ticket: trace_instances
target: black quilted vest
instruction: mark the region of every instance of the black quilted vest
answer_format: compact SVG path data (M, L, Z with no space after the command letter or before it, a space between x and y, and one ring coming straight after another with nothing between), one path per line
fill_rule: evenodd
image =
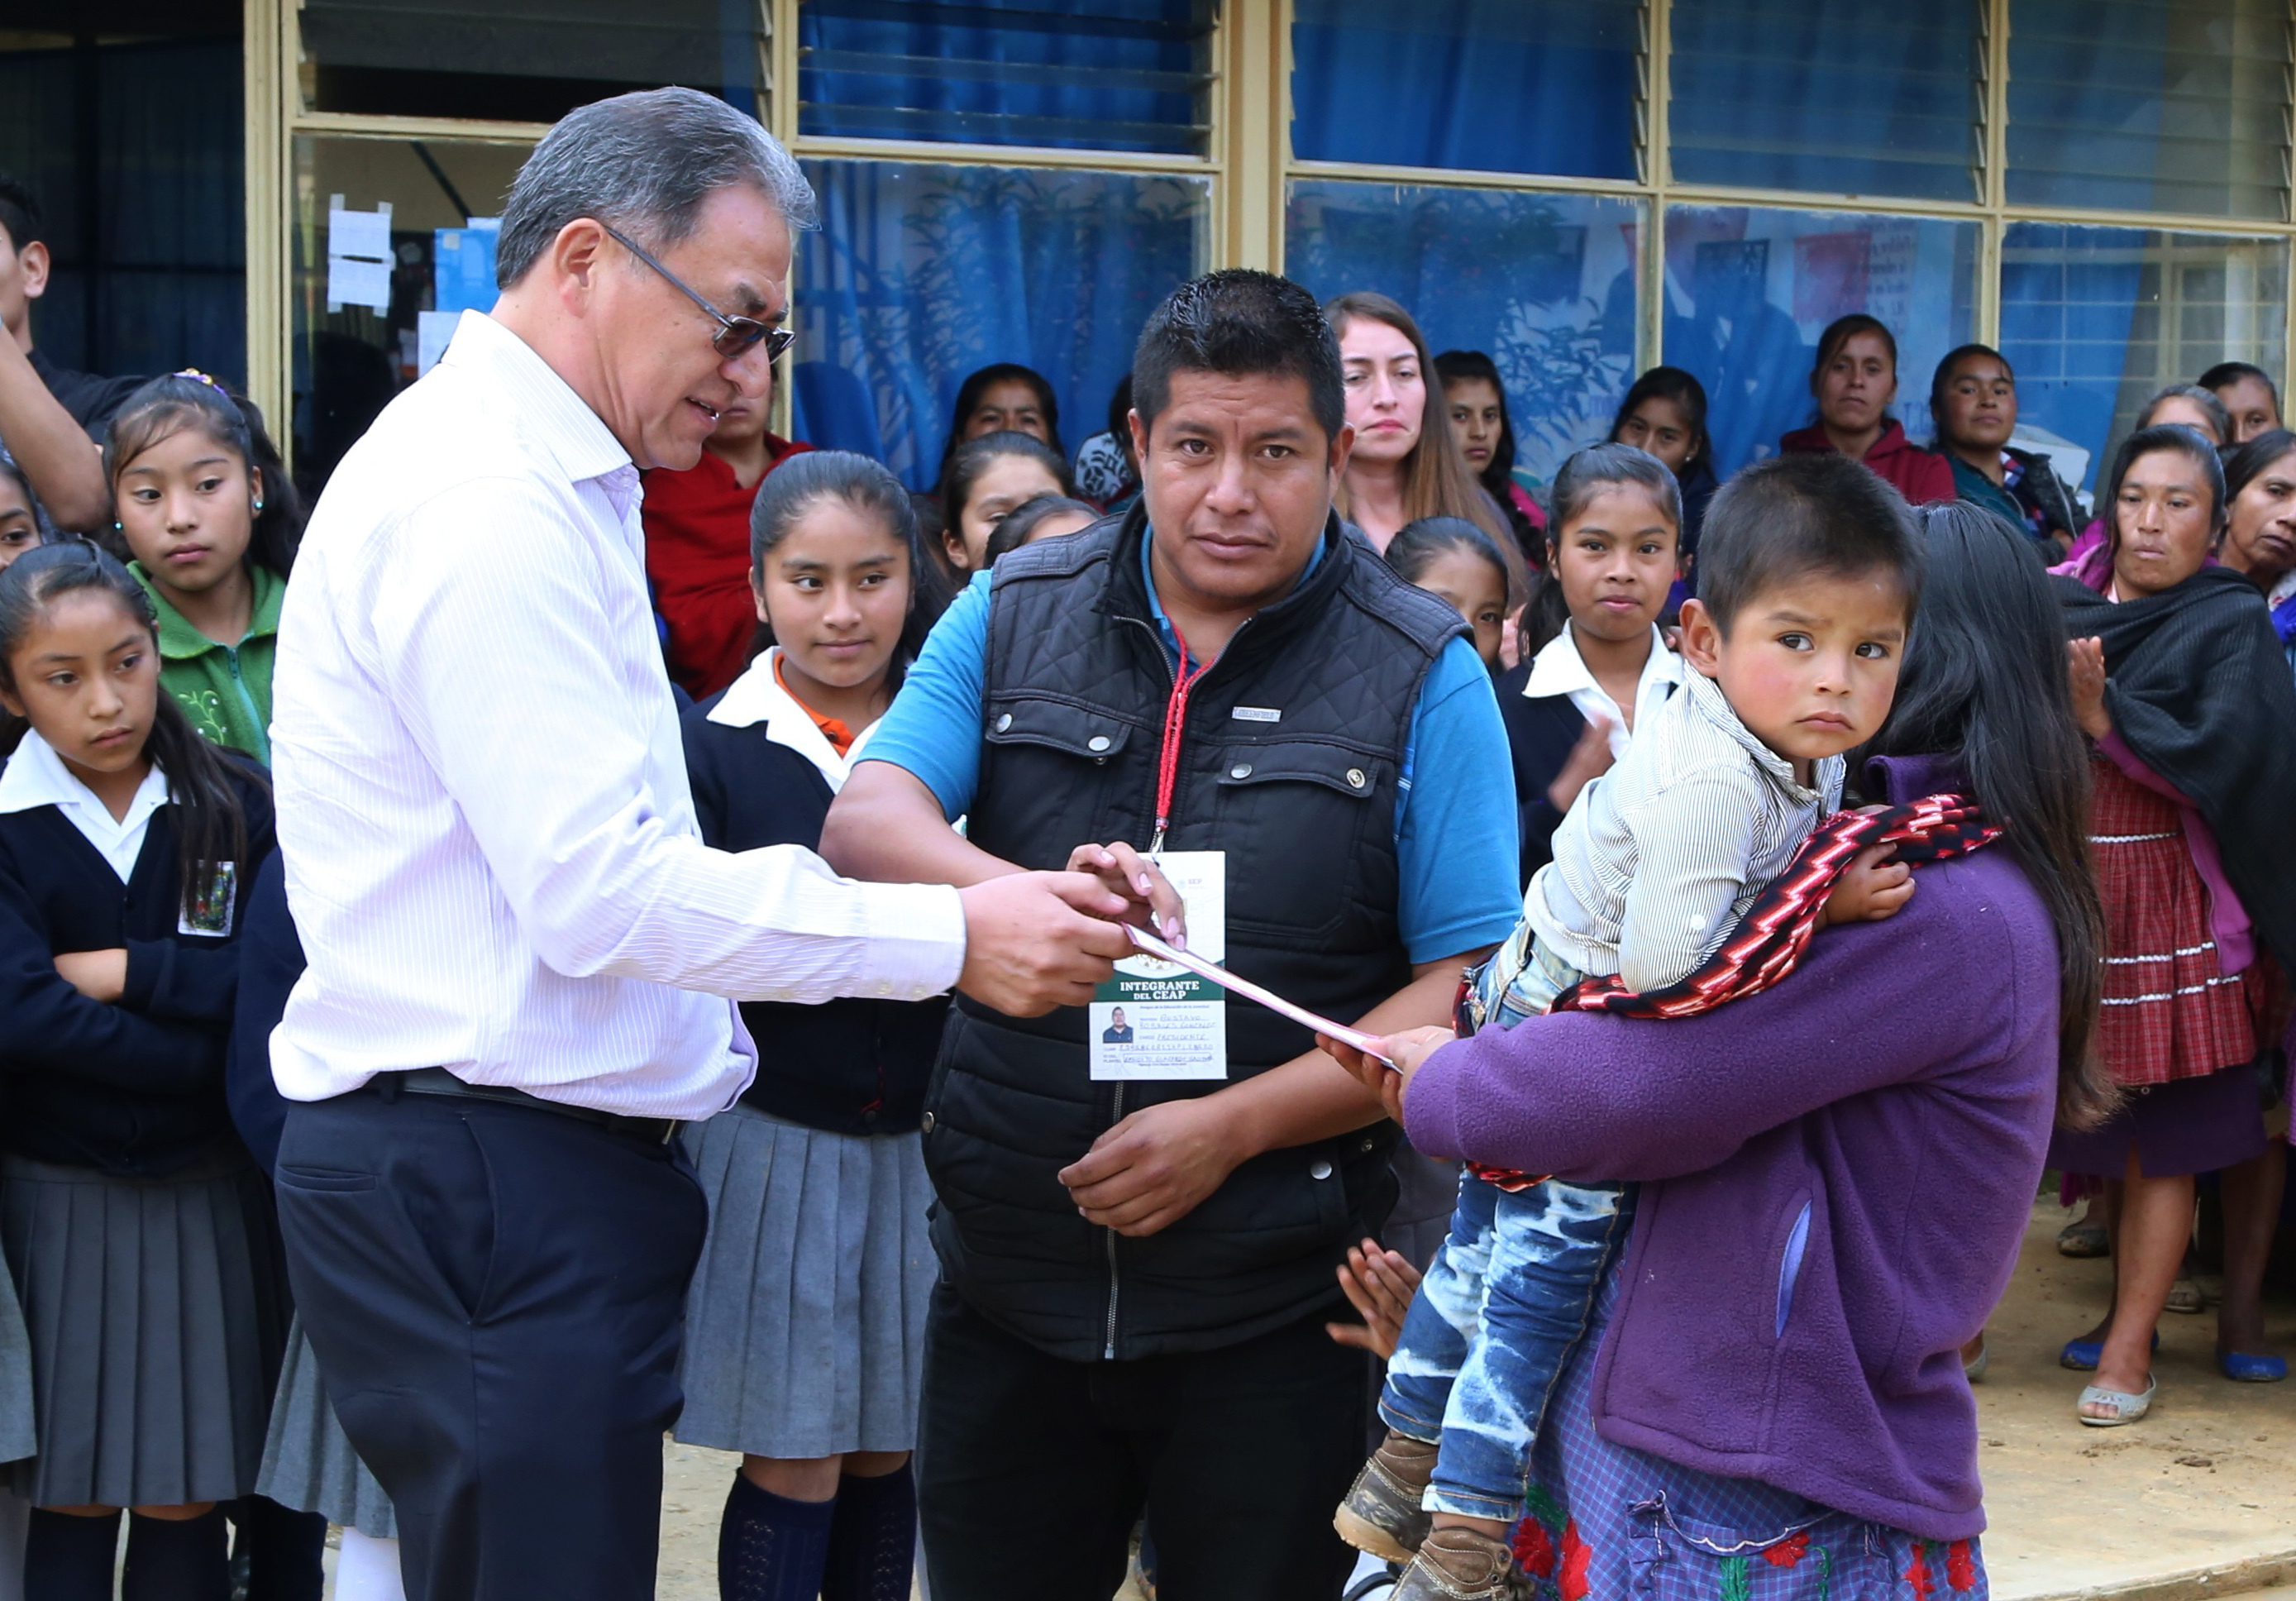
M1218 1090L1218 1081L1092 1083L1082 1008L1021 1021L959 998L928 1096L926 1155L939 1197L933 1232L944 1274L984 1315L1042 1350L1067 1359L1126 1359L1224 1347L1316 1312L1337 1298L1334 1267L1391 1204L1391 1125L1253 1158L1191 1214L1155 1236L1127 1239L1083 1221L1056 1175L1128 1111ZM1393 839L1403 759L1422 682L1447 640L1464 630L1456 611L1403 582L1334 518L1319 562L1292 594L1250 620L1191 691L1167 849L1226 851L1227 965L1326 1016L1350 1022L1411 980L1398 920L1398 870ZM982 767L968 833L987 851L1029 868L1061 868L1078 843L1152 840L1160 734L1174 676L1152 618L1140 558L1144 511L1009 554L995 568L986 667ZM1311 1049L1306 1030L1231 996L1226 1027L1232 1083Z

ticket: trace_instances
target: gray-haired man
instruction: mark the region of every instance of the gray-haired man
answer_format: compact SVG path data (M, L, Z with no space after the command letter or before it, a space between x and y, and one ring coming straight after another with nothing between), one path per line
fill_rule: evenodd
M272 1039L273 1071L291 1109L276 1176L293 1285L329 1392L348 1435L397 1506L407 1592L415 1600L651 1597L659 1520L660 1431L676 1416L682 1301L706 1225L705 1206L670 1133L731 1104L754 1065L730 1000L928 996L955 985L1022 1014L1084 1000L1126 945L1110 918L1141 908L1087 874L1029 874L968 889L849 884L794 847L727 855L701 845L643 572L638 470L693 466L720 409L760 390L781 345L792 229L810 221L813 196L792 161L753 121L701 94L670 89L603 102L569 115L529 159L505 206L494 314L466 316L439 369L394 403L340 464L311 521L281 627L273 743L289 898L310 962Z

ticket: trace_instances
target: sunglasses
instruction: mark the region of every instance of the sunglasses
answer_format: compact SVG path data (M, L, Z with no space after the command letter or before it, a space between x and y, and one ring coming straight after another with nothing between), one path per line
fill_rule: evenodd
M712 348L722 359L735 360L763 342L769 362L777 359L794 341L795 335L792 330L775 327L752 317L726 316L628 237L611 226L602 223L604 231L651 269L687 297L719 325L711 341Z

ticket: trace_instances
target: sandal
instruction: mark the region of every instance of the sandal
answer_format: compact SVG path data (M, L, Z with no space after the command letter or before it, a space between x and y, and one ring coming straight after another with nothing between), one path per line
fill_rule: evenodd
M2157 1378L2148 1378L2147 1387L2142 1394L2134 1395L2092 1385L2082 1389L2077 1403L2077 1417L2083 1425L2103 1428L2123 1426L2138 1422L2147 1414L2157 1389ZM2091 1416L2079 1408L2099 1403L2112 1407L2115 1415L2110 1417Z
M2164 1306L2168 1312L2188 1315L2198 1314L2205 1309L2205 1301L2199 1285L2192 1277L2180 1276L2173 1284Z
M2084 1219L2065 1225L2056 1236L2056 1248L2065 1258L2089 1259L2104 1257L2110 1253L2110 1239L2103 1224Z
M1989 1364L1989 1345L1980 1338L1980 1350L1975 1359L1964 1360L1963 1365L1965 1381L1972 1384L1982 1380Z

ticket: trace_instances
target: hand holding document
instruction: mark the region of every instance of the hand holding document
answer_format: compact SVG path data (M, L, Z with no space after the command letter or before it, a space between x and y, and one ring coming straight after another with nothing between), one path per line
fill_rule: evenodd
M1178 949L1142 929L1128 924L1125 931L1134 945L1146 955L1179 966L1332 1039L1344 1043L1392 1067L1396 1065L1375 1048L1379 1037L1342 1025L1302 1008L1188 950Z

